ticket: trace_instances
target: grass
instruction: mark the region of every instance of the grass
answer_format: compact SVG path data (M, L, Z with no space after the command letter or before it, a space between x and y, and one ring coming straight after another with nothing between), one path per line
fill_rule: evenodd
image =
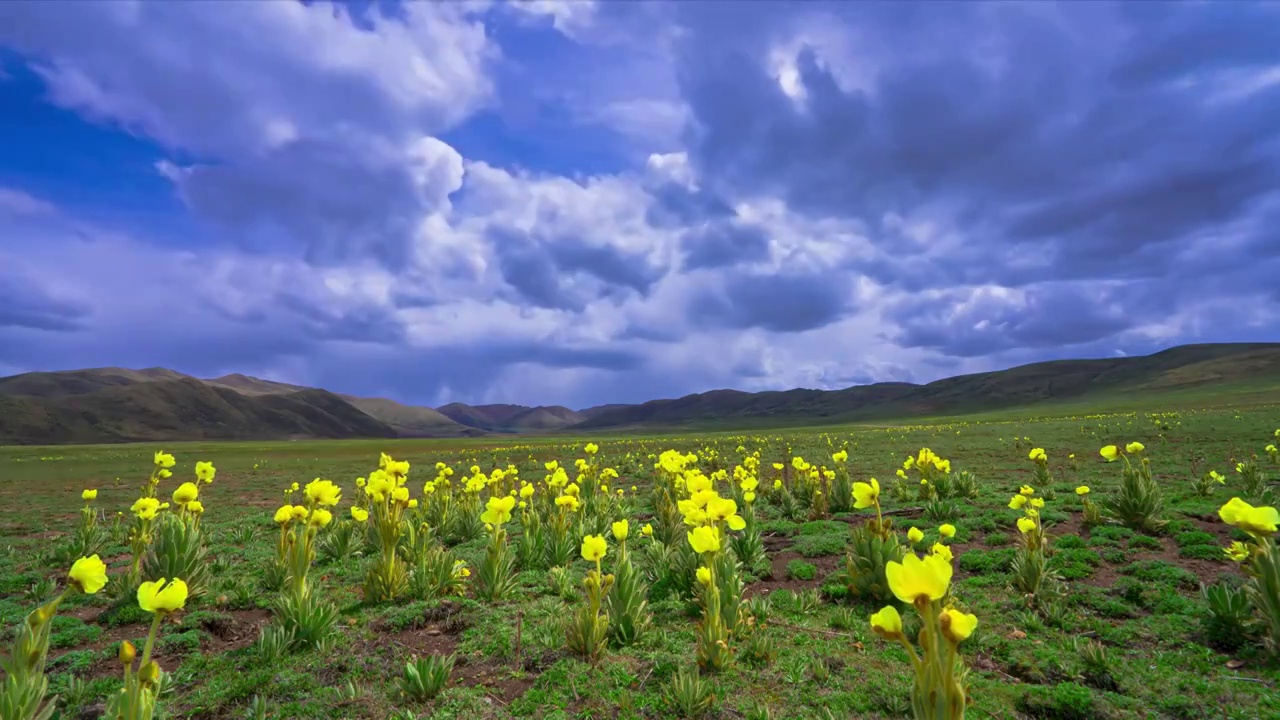
M601 462L620 471L616 487L637 487L633 529L648 516L653 456L666 449L717 454L719 466L731 469L745 451L761 451L761 485L770 484L787 448L812 462L830 464L831 447L848 444L853 479L881 478L885 505L901 529L916 524L934 541L937 523L922 517L921 502L894 500L887 486L905 456L927 446L978 477L980 496L958 504L954 593L981 620L977 632L962 645L976 717L1093 718L1280 717L1280 670L1261 656L1255 640L1231 656L1212 650L1202 636L1200 584L1241 574L1218 550L1235 536L1213 514L1233 494L1234 460L1259 452L1276 427L1273 407L1187 408L1160 418L1088 408L1068 417L1000 417L874 427L598 438ZM542 479L541 463L554 458L571 466L582 446L559 438L370 440L170 444L180 463L160 491L167 496L200 459L216 464L217 480L202 490L215 589L163 627L157 653L176 686L166 706L177 717L244 717L255 697L265 701L270 718L386 718L402 710L422 718L651 718L676 716L668 691L678 670L692 664L697 610L673 593L650 599L655 630L627 649L610 649L595 667L567 655L561 622L582 602L578 590L588 563L576 559L565 596L545 571L520 569L513 599L492 605L468 598L367 605L360 592L368 557L316 563L319 588L340 607L339 634L331 647L267 659L254 643L270 614L262 567L274 552L272 514L288 484L323 476L341 484L348 498L383 450L412 463L409 485L417 497L437 460L459 468L517 465L527 480ZM765 626L768 647L739 648L739 662L713 678L716 717L909 717L910 672L903 649L875 639L865 619L878 607L848 602L827 581L842 564L850 528L867 514L786 518L764 500L757 503L769 557L787 559L747 588L748 597L772 596ZM103 509L127 511L149 468L156 445L0 447L0 625L11 630L64 572L48 560L78 516L80 489L96 486ZM49 675L68 717L92 706L118 687L117 644L145 636L147 617L128 601L72 596L55 621ZM1051 566L1065 581L1066 597L1061 617L1034 612L1009 587L1009 564L1020 537L1007 498L1032 477L1026 451L1033 446L1048 450L1054 497L1044 508L1048 531L1058 542ZM1099 445L1143 441L1165 497L1167 525L1155 536L1113 526L1082 528L1075 486L1088 484L1098 499L1118 485L1119 469L1097 458ZM456 653L457 662L446 689L432 700L407 700L398 683L412 657ZM1228 485L1203 499L1192 489L1192 460L1228 475ZM1078 637L1094 638L1108 651L1105 674L1086 663L1074 644ZM453 548L474 568L484 553L483 540ZM116 544L103 553L118 574L126 548Z

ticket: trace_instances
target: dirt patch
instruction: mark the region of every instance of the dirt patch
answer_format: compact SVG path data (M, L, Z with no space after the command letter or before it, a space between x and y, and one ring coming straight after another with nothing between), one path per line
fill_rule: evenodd
M1187 558L1179 556L1179 548L1171 539L1161 537L1160 541L1163 549L1159 552L1154 554L1155 558L1177 566L1194 573L1202 584L1209 585L1218 581L1221 575L1229 573L1232 567L1225 562L1219 562L1194 558Z
M257 641L262 627L269 623L271 618L270 611L262 609L223 611L218 615L205 619L200 626L210 637L202 646L202 650L209 652L227 652L247 647Z
M409 656L424 657L430 655L449 655L455 651L459 640L457 635L448 633L437 627L410 629L386 636L388 640L404 649Z
M818 587L828 575L838 569L843 562L843 556L826 556L807 558L793 551L785 550L770 553L772 576L767 580L763 580L747 585L744 591L744 596L767 595L782 589L787 589L797 593L807 589ZM788 562L798 560L812 564L819 570L813 580L800 580L787 577L786 569Z
M512 667L488 660L473 662L464 657L458 659L450 680L450 686L475 687L482 688L488 696L505 705L519 698L536 682L537 676Z

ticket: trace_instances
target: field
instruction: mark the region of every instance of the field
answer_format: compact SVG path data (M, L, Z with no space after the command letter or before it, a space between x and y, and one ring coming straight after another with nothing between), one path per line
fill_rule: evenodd
M155 450L172 452L178 462L156 492L165 501L201 460L218 468L213 483L200 485L202 542L208 547L209 591L163 622L154 656L171 681L161 705L178 717L379 718L650 718L704 715L728 718L911 717L912 673L907 650L874 634L867 618L887 603L852 597L842 576L853 529L876 517L874 510L821 511L843 476L811 486L793 458L844 473L854 482L879 478L884 513L904 541L909 527L923 531L922 552L940 540L939 525L954 525L952 599L979 623L958 648L968 667L969 718L1280 718L1280 669L1267 657L1260 628L1212 623L1200 586L1244 581L1244 573L1221 549L1250 537L1220 521L1217 510L1234 495L1246 496L1236 463L1253 457L1272 478L1279 470L1265 450L1280 423L1280 408L1265 406L1048 418L1000 418L905 426L864 426L700 436L346 441L0 448L0 625L10 630L64 585L69 537L81 520L81 490L95 487L106 538L99 551L114 578L130 570L129 510L152 471ZM381 558L348 511L383 452L411 465L406 486L420 505L404 516L429 510L424 488L442 462L455 469L452 493L459 498L472 465L486 473L512 464L534 489L530 510L548 493L546 463L557 459L572 475L580 457L608 493L584 484L580 494L602 496L577 517L608 538L603 570L617 574L618 546L608 522L628 518L630 558L646 586L651 628L625 647L612 638L596 663L586 662L568 648L565 626L585 604L583 580L596 565L582 558L575 538L567 574L521 553L521 509L505 525L515 584L494 602L475 592L492 537L480 523L417 539L444 545L471 570L458 595L414 599L408 590L389 603L365 600L366 575ZM654 467L665 450L697 454L696 466L708 475L728 470L716 487L747 513L733 470L758 450L758 496L750 507L768 559L743 567L743 622L726 643L734 656L721 671L693 676L702 608L682 529L665 556L640 529L655 521L657 490L671 481ZM151 621L127 592L113 599L111 585L97 595L69 594L53 620L47 673L63 717L97 717L121 684L120 641L142 648ZM311 594L337 605L338 622L319 648L275 646L259 638L271 624L282 578L271 576L281 532L272 518L290 485L319 477L337 482L343 492L309 575ZM1094 527L1084 522L1079 485L1099 504L1118 489L1124 464L1146 457L1164 498L1163 525L1141 531L1110 520ZM1012 588L1014 550L1025 541L1009 499L1035 484L1057 596L1045 589L1036 599ZM895 471L926 447L977 480L976 496L923 497L916 468L895 492ZM410 659L452 654L456 660L446 687L432 699L402 679ZM1110 464L1098 454L1102 446L1139 441L1146 448ZM1038 483L1032 448L1045 449L1048 484ZM353 543L339 550L326 537L354 527ZM1195 481L1212 470L1225 476L1201 494ZM490 486L517 488L509 474ZM919 626L904 606L904 624ZM847 462L831 459L843 447Z

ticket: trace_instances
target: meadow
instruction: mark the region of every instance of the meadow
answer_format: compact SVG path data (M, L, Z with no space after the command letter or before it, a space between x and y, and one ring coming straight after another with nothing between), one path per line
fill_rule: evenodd
M72 562L94 552L104 561L109 581L98 591L82 574L46 622L48 698L57 697L53 718L100 717L119 710L122 687L174 717L213 718L852 718L939 717L1128 718L1280 718L1280 578L1250 580L1269 559L1280 565L1266 514L1223 509L1233 498L1273 507L1280 407L1268 406L974 419L921 424L642 437L341 441L0 448L0 624L11 647L29 613L63 593ZM183 603L154 596L140 607L136 583L186 575ZM129 648L158 664L160 674L129 658Z

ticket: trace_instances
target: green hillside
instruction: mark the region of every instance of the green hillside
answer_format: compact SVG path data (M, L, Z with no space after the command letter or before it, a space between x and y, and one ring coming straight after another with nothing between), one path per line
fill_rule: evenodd
M828 391L804 389L756 393L720 390L634 405L604 405L577 411L560 406L482 405L450 404L436 409L402 404L390 399L341 396L322 390L238 375L202 380L159 367L143 370L108 368L60 372L35 372L0 379L0 444L38 444L200 439L250 439L388 437L465 437L496 433L532 434L661 431L667 429L728 430L810 426L1022 411L1071 412L1092 408L1150 408L1162 403L1266 402L1280 400L1280 344L1184 345L1148 356L1044 362L999 371L948 378L927 384L883 383Z

